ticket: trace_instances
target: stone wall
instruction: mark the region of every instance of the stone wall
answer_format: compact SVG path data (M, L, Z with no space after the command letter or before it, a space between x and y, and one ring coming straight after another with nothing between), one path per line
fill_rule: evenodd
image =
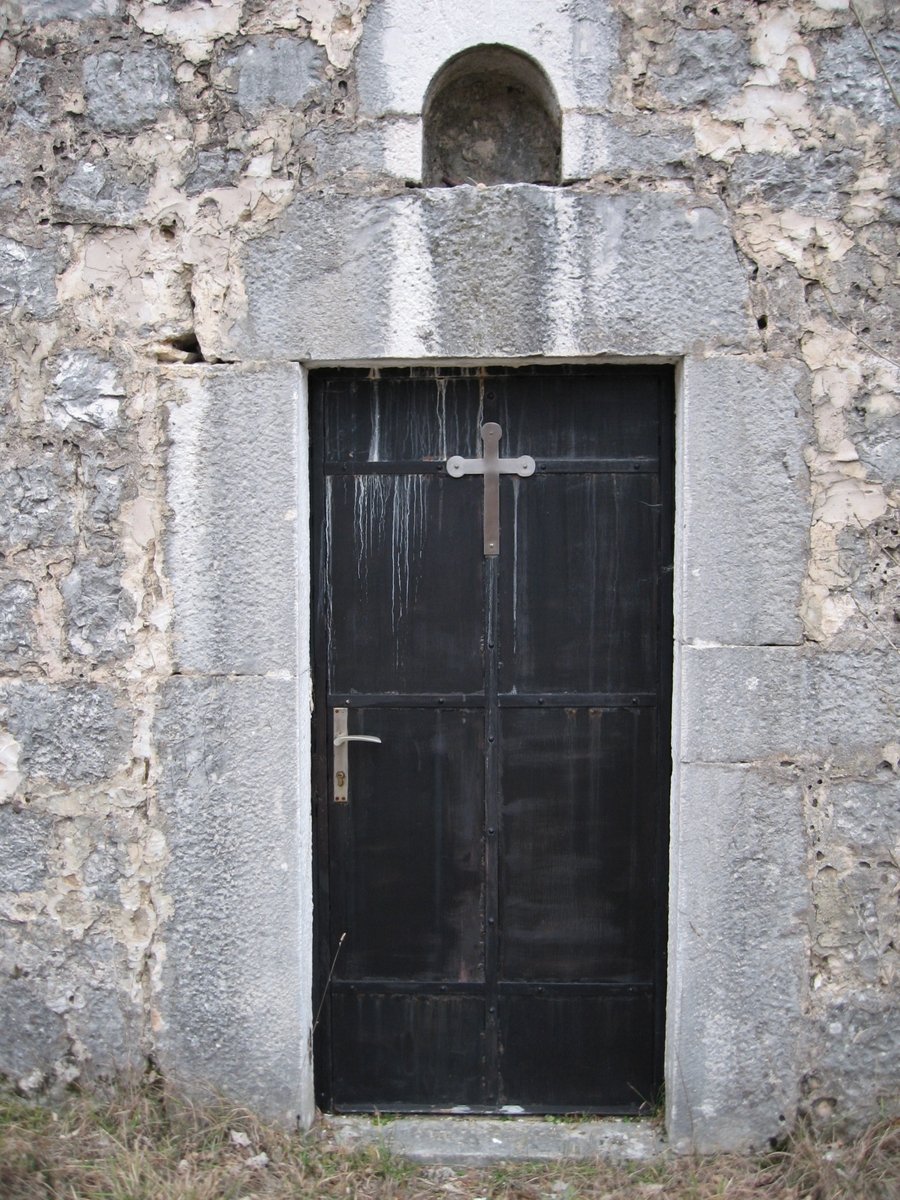
M672 1138L702 1148L758 1144L802 1113L860 1122L897 1090L898 689L900 551L896 241L890 174L896 170L900 41L887 0L554 1L254 0L10 0L0 16L0 311L0 917L0 1071L26 1093L147 1064L231 1091L282 1118L309 1118L308 803L295 736L306 699L304 592L271 593L272 564L303 577L302 363L653 356L682 362L676 780L670 1046L702 1045L695 1061L669 1063ZM506 43L542 64L563 114L562 187L421 189L421 106L431 77L453 53L478 43ZM261 491L233 488L249 444L277 470ZM715 1002L699 1001L690 983L707 973ZM279 859L258 865L274 838ZM258 749L264 727L278 752Z

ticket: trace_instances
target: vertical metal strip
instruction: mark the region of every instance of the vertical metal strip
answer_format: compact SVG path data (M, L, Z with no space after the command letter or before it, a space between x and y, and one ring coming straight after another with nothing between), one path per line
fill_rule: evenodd
M482 426L481 433L484 449L484 526L484 555L489 558L499 555L500 539L500 502L499 479L500 472L499 443L502 436L501 426L494 422L489 422Z
M501 1102L500 1091L498 988L499 964L499 790L500 767L499 750L499 708L498 699L499 677L497 635L499 558L489 555L485 560L485 817L484 836L485 854L484 898L485 1040L485 1105L496 1106Z

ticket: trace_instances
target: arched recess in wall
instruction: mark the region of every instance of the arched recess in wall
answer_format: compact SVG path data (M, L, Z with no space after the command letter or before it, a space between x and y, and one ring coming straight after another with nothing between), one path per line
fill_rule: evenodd
M431 81L424 102L423 175L424 186L453 186L465 183L530 183L556 185L560 180L561 136L561 113L554 89L543 69L532 59L511 47L495 44L472 47L449 59Z

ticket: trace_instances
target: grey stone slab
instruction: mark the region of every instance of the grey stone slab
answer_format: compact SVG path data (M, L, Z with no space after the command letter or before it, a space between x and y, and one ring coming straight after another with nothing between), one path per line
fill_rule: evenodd
M682 756L685 761L739 763L771 758L829 757L836 763L872 756L897 734L896 698L900 693L900 656L890 652L833 653L794 647L685 647L682 651Z
M14 106L13 117L14 124L29 130L42 130L47 128L50 120L51 104L45 85L50 67L48 61L31 56L24 52L20 55L6 86L7 95Z
M103 564L89 559L77 564L69 574L61 579L59 587L65 604L67 641L71 650L77 655L97 661L106 661L123 656L129 649L128 629L135 614L135 601L123 589L121 580L122 568L120 563Z
M0 547L8 550L71 544L74 537L73 497L70 489L74 479L74 470L66 459L49 455L47 462L0 472Z
M174 104L176 92L169 56L160 49L144 49L119 53L110 51L88 56L84 63L83 77L87 116L99 129L112 133L132 133L155 122L162 111Z
M243 154L238 151L228 150L223 147L211 147L197 152L191 169L185 178L184 187L188 195L193 196L207 190L234 186L243 164Z
M0 160L0 206L10 209L17 208L23 191L23 179L25 174L22 163L16 157L2 156Z
M175 656L181 670L212 672L262 673L269 670L295 670L297 627L297 442L301 375L295 365L254 368L218 367L194 369L172 379L172 400L167 409L170 446L167 494L171 517L165 537L166 562L173 592Z
M703 765L682 768L680 796L673 829L675 870L671 898L677 917L670 953L667 1086L670 1136L674 1149L707 1152L762 1149L791 1129L798 1100L798 1061L807 971L806 923L809 900L805 871L805 836L800 784L755 770Z
M227 61L236 76L237 107L248 116L257 116L272 107L297 108L314 92L323 78L324 57L319 47L310 40L281 36L260 36L250 40Z
M105 163L85 160L80 162L62 183L55 195L55 209L58 219L75 223L94 223L106 225L131 225L138 218L148 195L149 183L132 181L126 173Z
M683 454L691 466L685 475L682 499L682 573L686 582L682 619L685 638L741 644L797 644L803 636L799 608L808 552L811 507L808 474L801 450L814 439L805 395L806 371L792 364L757 363L741 358L687 359L683 379Z
M872 780L849 780L832 783L828 789L828 801L831 811L829 839L858 849L863 853L886 851L896 846L900 837L900 779L885 763L879 776Z
M62 784L97 782L123 769L129 761L132 737L132 715L117 700L115 693L105 685L82 683L61 685L38 682L23 682L4 686L0 692L0 700L8 705L7 727L21 745L20 769L26 777Z
M674 354L696 345L734 342L747 336L746 281L721 213L714 207L691 205L671 195L653 192L606 196L526 185L429 189L399 196L359 199L329 195L297 200L282 219L278 231L247 243L241 263L249 313L230 333L230 353L243 357L336 360L426 356L479 357L548 354Z
M162 987L157 999L162 1021L155 1052L162 1069L190 1089L214 1088L268 1116L294 1126L299 1114L306 1123L311 1115L308 1085L309 981L309 931L301 930L296 685L291 681L249 678L225 680L172 678L161 692L156 729L161 766L159 801L170 854L162 886L173 905L173 914L162 929Z
M34 624L34 613L37 603L37 592L32 584L24 580L13 580L0 585L0 670L20 666L33 652Z
M122 403L125 398L125 390L116 365L89 351L76 349L62 355L51 364L52 382L45 399L44 412L51 424L62 430L91 428L106 432L116 429L120 424Z
M838 218L846 205L848 193L862 166L862 154L844 145L837 148L802 151L799 157L765 153L741 154L736 157L728 175L728 192L735 204L759 202L778 210L791 209L811 214Z
M0 989L0 1026L5 1034L0 1040L0 1075L18 1082L36 1071L42 1076L51 1074L53 1066L66 1052L69 1045L63 1018L47 1007L39 985L28 976L2 978ZM44 1081L39 1077L38 1086Z
M56 291L57 251L54 245L32 247L8 238L0 238L0 312L18 309L31 316L42 318L52 315L58 307Z
M38 24L42 24L57 20L67 20L76 21L115 16L121 11L121 0L21 0L23 17L26 21Z
M827 110L836 106L852 110L863 120L884 125L893 124L900 120L900 114L887 82L862 30L854 23L846 26L837 34L826 41L816 64L815 97L822 109ZM900 73L900 31L888 30L872 35L880 58L888 75L895 83Z
M53 826L53 819L46 814L30 808L17 809L7 804L0 807L0 891L11 892L23 892L32 891L42 887L45 881L47 849Z
M736 94L748 79L751 69L748 40L728 28L719 30L679 29L669 47L669 62L665 70L655 80L658 90L671 102L683 107L707 106L715 108L723 105Z
M605 1118L557 1122L538 1117L495 1118L454 1116L400 1117L383 1123L361 1116L327 1117L324 1131L341 1148L351 1151L374 1147L415 1162L473 1168L504 1162L526 1162L600 1158L612 1162L647 1162L662 1157L668 1148L659 1121L640 1121Z
M895 1112L900 1091L900 1024L897 1020L896 992L882 985L831 999L817 1024L809 1055L808 1106L817 1115L857 1129Z

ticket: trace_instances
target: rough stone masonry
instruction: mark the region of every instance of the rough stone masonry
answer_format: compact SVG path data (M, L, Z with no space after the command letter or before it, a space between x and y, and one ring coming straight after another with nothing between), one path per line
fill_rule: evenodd
M151 1065L190 1087L218 1086L280 1119L311 1120L309 807L303 712L308 700L304 371L309 364L655 358L680 363L676 710L669 1008L668 1131L677 1148L748 1148L777 1136L802 1116L860 1124L900 1093L898 985L900 578L896 197L900 39L889 0L457 0L7 0L0 11L0 442L0 1073L27 1095ZM562 186L421 187L422 108L430 78L454 54L474 45L511 45L546 71L563 115Z

